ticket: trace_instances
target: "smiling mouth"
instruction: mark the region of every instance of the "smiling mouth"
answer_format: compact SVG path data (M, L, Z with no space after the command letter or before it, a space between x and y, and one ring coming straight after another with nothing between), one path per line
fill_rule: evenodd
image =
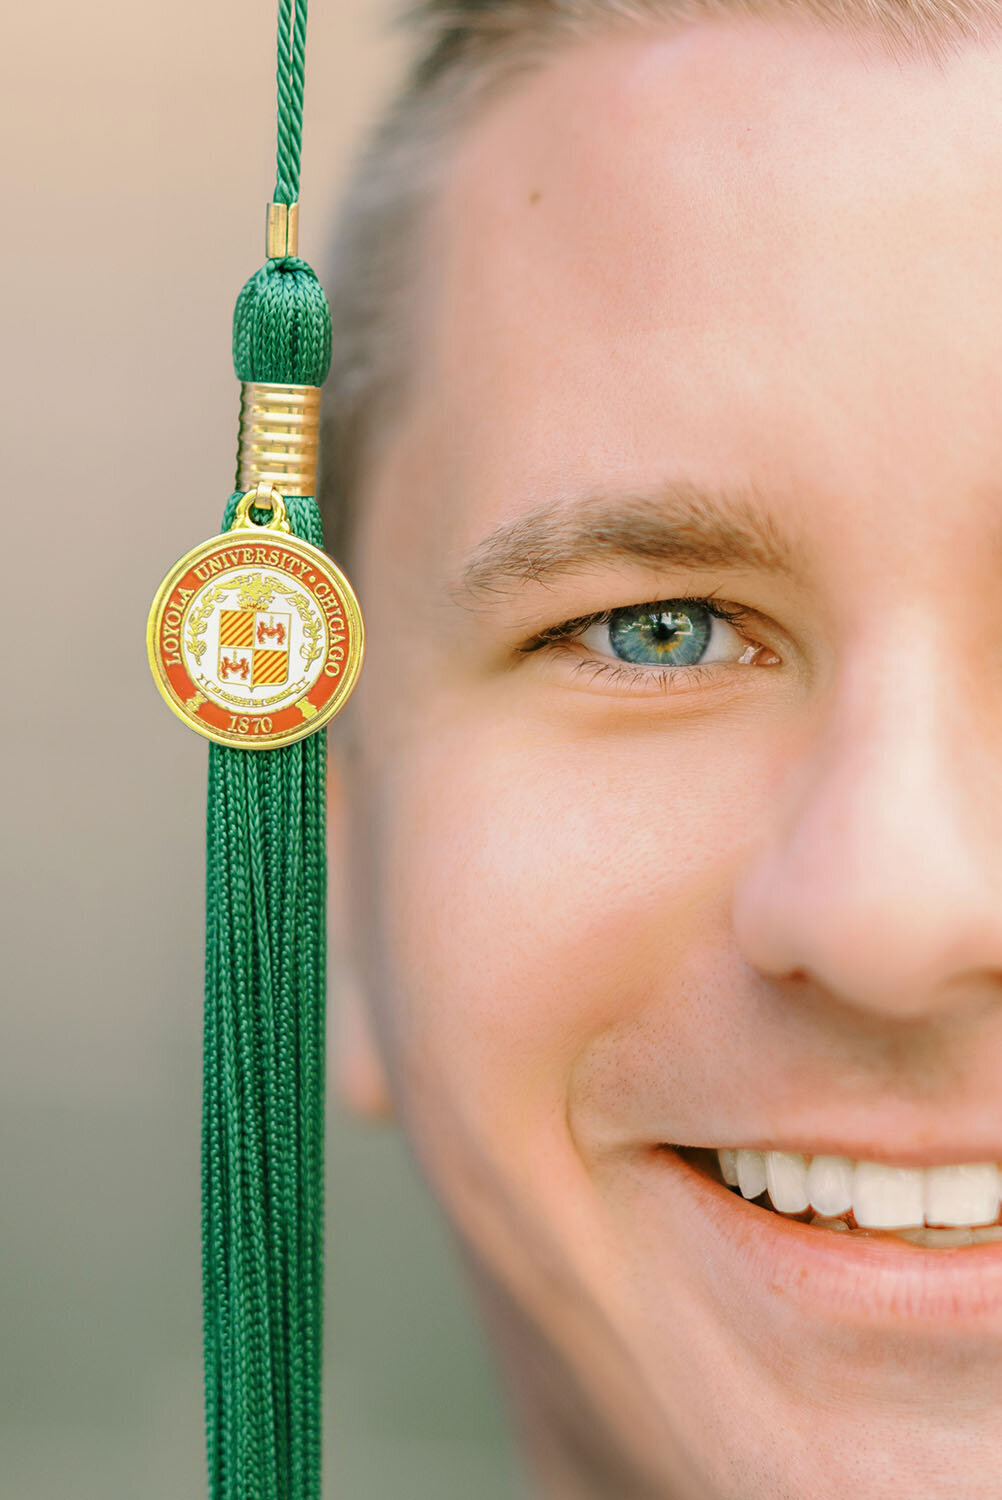
M733 1148L710 1149L669 1147L703 1175L768 1212L826 1231L850 1236L901 1240L926 1249L951 1249L1002 1241L1002 1171L997 1163L971 1163L923 1168L904 1168L840 1156Z

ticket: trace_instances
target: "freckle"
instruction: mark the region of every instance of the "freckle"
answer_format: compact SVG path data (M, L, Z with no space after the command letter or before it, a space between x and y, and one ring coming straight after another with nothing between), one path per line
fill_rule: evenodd
M529 203L533 205L537 204L541 199L542 195L540 190L533 190L529 195Z

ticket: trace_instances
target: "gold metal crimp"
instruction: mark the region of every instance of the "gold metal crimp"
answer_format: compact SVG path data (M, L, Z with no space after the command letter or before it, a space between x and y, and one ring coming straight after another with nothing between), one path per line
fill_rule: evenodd
M298 202L289 205L271 202L267 206L266 235L266 256L270 259L274 258L295 257L298 253Z
M288 519L287 512L282 496L276 488L262 483L241 497L236 507L229 531L249 530L256 531L271 530L289 533L291 529ZM262 509L271 511L270 519L262 524L257 523L249 516L252 508Z
M321 389L310 385L242 383L236 490L249 491L259 484L274 485L283 495L312 496L316 494Z

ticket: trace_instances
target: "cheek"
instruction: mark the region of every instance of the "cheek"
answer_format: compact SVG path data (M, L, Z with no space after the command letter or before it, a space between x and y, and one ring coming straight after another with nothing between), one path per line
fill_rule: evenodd
M745 725L716 733L707 723L589 736L559 735L495 717L487 725L436 734L434 742L411 744L402 766L373 786L368 825L382 830L369 880L369 914L379 971L379 1001L398 1066L398 1088L415 1100L415 1113L438 1109L462 1116L471 1131L505 1128L509 1139L530 1139L534 1122L566 1114L568 1084L575 1064L594 1041L653 1005L664 1007L674 982L681 998L687 964L706 968L708 951L729 949L729 891L768 796L765 745L758 765Z

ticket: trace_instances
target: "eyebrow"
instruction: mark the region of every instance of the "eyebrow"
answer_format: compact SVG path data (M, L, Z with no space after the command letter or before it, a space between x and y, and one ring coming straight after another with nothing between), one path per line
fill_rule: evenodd
M791 573L796 570L798 549L783 535L754 487L738 489L710 488L679 479L665 484L655 496L595 495L569 502L547 503L498 527L474 548L463 563L454 595L459 603L477 604L528 583L544 583L559 575L582 571L603 563L628 561L693 569L717 567Z

